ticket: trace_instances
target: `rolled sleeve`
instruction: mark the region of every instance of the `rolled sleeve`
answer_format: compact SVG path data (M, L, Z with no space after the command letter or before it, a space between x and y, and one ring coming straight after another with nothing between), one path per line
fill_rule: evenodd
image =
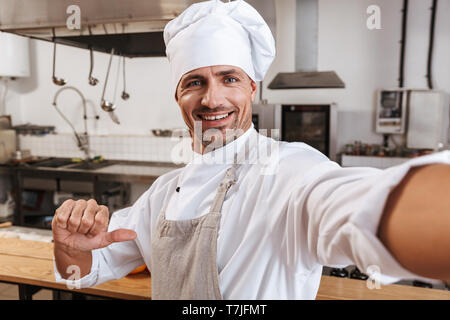
M402 267L383 244L377 236L377 231L389 194L402 180L412 167L439 163L450 164L450 150L409 160L401 165L382 170L371 168L342 168L331 162L320 164L312 171L302 195L306 203L306 217L308 240L308 247L319 263L323 265L347 265L354 264L361 270L371 275L372 279L377 279L382 283L391 283L403 279L414 279L432 282L440 281L422 277L411 272Z

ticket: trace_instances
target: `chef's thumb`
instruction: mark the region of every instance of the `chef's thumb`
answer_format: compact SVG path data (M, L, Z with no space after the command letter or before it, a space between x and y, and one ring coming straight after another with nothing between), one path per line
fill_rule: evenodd
M105 236L106 240L108 243L121 242L125 241L134 240L137 236L136 232L132 230L128 229L119 229L109 232L107 232Z

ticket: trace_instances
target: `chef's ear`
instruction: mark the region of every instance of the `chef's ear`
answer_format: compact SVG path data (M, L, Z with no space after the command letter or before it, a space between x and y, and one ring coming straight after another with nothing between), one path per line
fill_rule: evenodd
M255 100L256 95L257 91L257 85L255 81L251 80L251 94L252 102L256 101Z
M175 90L175 94L174 94L176 102L178 103L178 89L180 85L181 79L178 81L178 83Z

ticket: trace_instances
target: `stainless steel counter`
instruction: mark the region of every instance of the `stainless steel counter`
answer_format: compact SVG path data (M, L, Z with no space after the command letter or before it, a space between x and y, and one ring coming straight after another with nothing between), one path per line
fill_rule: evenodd
M103 165L101 162L98 168L85 169L77 163L71 163L57 167L45 166L40 166L39 163L16 165L12 166L4 165L0 165L0 174L13 174L17 172L23 176L45 178L51 178L58 177L75 180L91 180L106 181L151 183L160 176L175 169L183 167L185 165L176 165L172 163L152 162L124 161L114 160L107 160ZM54 161L63 161L68 159L63 159L55 158Z
M142 165L122 164L116 164L95 170L93 171L96 173L100 173L105 174L103 173L114 174L121 174L129 176L134 175L145 176L158 177L162 175L177 168L172 167L168 166L146 166Z

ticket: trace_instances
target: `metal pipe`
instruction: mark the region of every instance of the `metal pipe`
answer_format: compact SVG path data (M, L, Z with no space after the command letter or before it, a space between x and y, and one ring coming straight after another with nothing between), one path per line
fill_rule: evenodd
M437 4L438 0L433 0L431 10L430 32L429 37L428 59L427 64L427 81L428 87L429 89L433 89L432 68L433 51L434 43L434 38L435 24L436 18Z
M399 80L399 88L402 88L404 85L404 67L405 49L406 45L407 27L408 4L408 0L404 0L403 2L402 15L402 24L401 37L400 44L401 42L400 57L399 77L398 82Z

